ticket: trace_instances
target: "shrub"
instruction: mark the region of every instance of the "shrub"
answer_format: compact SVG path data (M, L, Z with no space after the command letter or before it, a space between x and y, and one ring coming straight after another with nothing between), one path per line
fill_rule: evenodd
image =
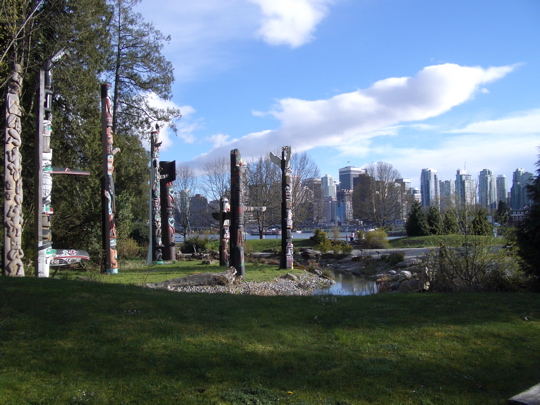
M378 229L374 231L370 231L365 234L365 238L366 248L373 249L387 249L389 245L387 233L382 229Z
M392 252L388 257L388 263L392 265L402 262L405 260L405 253L401 251L397 252Z
M134 239L128 238L124 239L118 239L117 244L117 253L119 259L132 259L137 257L141 257L141 250Z
M332 250L333 248L335 254L339 254L340 253L345 254L349 254L352 252L353 248L351 245L344 241L333 241L332 244Z
M324 239L319 243L317 244L316 249L321 251L322 253L326 253L334 248L330 240L328 239Z
M314 235L310 237L311 242L312 241L317 245L318 245L327 240L327 233L318 228L314 230Z
M197 235L192 237L185 240L181 249L183 253L194 253L207 252L208 248L211 241L208 237L204 236Z

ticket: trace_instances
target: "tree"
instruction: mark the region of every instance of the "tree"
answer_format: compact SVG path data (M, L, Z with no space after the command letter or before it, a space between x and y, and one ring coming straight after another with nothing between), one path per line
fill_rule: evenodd
M443 225L443 231L445 235L455 234L459 233L459 228L457 218L457 216L455 212L451 210L447 210L444 212Z
M266 156L248 164L245 177L247 180L247 192L246 205L256 207L265 207L265 211L255 211L247 213L256 226L259 234L260 240L264 238L264 230L272 225L279 224L281 211L281 173L279 168Z
M527 186L527 191L531 202L528 209L525 217L521 223L517 226L517 237L518 251L520 256L523 260L525 271L540 280L540 157L536 164L538 168L537 175L531 184Z
M201 187L205 195L212 200L218 200L222 197L230 197L230 159L223 157L221 157L204 163L202 167L202 174Z
M506 202L502 201L498 202L497 210L495 214L495 221L501 225L502 226L508 225L510 223L511 215L510 217L511 210L509 206Z
M176 179L174 182L174 188L176 193L175 202L176 213L175 218L175 223L176 227L182 227L184 239L185 241L190 228L190 218L191 214L190 203L190 195L197 185L197 178L193 170L188 166L179 166L176 171Z
M168 123L175 131L174 120L180 117L180 112L177 108L163 107L157 107L151 103L153 94L162 99L167 100L171 99L171 86L174 80L172 64L162 54L163 45L170 40L170 36L165 36L150 23L144 22L142 15L132 11L141 0L111 0L114 14L110 27L112 40L113 54L111 61L111 78L113 86L113 122L112 129L114 134L133 134L141 138L147 137L151 126L155 123Z
M429 229L426 216L422 210L420 202L414 201L413 203L405 225L407 236L425 236L429 235Z
M478 207L475 213L475 215L471 223L471 234L476 235L491 235L493 231L492 226L488 221L487 217L487 213L485 209L481 207Z
M438 207L434 206L430 206L428 211L427 220L428 225L429 229L429 233L432 235L439 235L443 234L443 223L441 215Z
M401 185L395 181L402 176L390 163L381 162L368 164L365 175L360 175L360 179L353 192L353 208L355 217L359 219L368 221L380 228L387 227L402 216L403 191Z
M293 152L290 163L292 174L292 188L291 192L292 198L292 204L293 226L294 227L307 221L311 210L311 192L307 184L311 179L320 177L319 169L315 162L308 156L306 152L298 153Z

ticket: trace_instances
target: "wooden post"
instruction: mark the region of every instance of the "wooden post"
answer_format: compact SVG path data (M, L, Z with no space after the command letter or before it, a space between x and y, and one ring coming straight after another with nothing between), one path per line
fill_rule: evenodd
M231 207L230 242L231 246L230 251L230 265L236 269L238 278L243 278L245 274L244 251L243 228L244 217L242 189L243 185L242 178L243 170L241 156L238 149L231 150Z
M20 151L21 141L21 111L19 97L22 81L20 65L16 64L8 84L5 115L6 120L5 131L4 176L4 233L3 256L3 274L7 276L25 276L22 260L24 254L22 247L22 234L23 216L22 205L23 199L21 155Z
M159 164L161 174L160 185L161 222L162 229L163 247L162 253L163 255L163 260L176 260L175 249L175 243L174 236L175 232L174 213L174 193L173 182L176 178L176 161L160 161Z
M118 274L118 269L115 218L115 193L113 177L114 167L114 155L121 150L113 147L111 103L108 93L110 84L102 84L101 88L102 108L102 129L103 163L102 190L102 234L104 258L103 257L104 272L110 274Z

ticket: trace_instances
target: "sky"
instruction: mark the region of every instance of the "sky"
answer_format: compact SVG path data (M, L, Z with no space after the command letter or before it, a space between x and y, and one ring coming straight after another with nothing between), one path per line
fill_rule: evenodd
M483 168L506 175L510 185L513 171L520 167L535 174L540 142L540 0L198 0L142 0L136 10L171 40L162 51L174 65L173 99L156 103L173 103L183 111L176 135L167 128L162 128L160 158L198 169L206 162L229 156L232 149L238 148L244 161L279 152L282 146L290 145L293 152L306 152L318 165L321 175L328 174L337 179L339 167L363 167L372 162L388 162L418 188L421 169L437 169L441 180L455 179L456 169L466 169L475 179Z

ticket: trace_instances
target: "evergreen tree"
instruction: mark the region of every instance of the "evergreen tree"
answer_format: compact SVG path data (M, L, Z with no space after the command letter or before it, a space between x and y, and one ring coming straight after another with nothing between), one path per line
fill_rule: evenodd
M502 201L498 202L497 210L495 216L495 221L501 225L502 226L508 225L510 222L510 218L511 218L510 214L511 210L509 206L506 202Z
M476 211L475 216L472 221L470 229L472 235L491 235L493 231L492 229L492 225L488 222L486 209L482 208L478 208Z
M439 235L443 234L443 227L442 218L439 209L435 206L430 206L428 211L427 220L429 231L431 235Z
M523 260L525 269L529 274L533 275L540 280L540 157L537 163L537 175L532 183L526 187L531 202L525 218L518 227L517 231L517 235L518 250L520 255Z
M443 230L444 234L448 235L453 234L458 234L459 232L459 228L456 214L452 211L451 210L447 210L444 214L443 223Z
M424 236L429 235L429 229L426 216L422 210L421 204L418 201L414 201L413 203L405 225L407 236Z

